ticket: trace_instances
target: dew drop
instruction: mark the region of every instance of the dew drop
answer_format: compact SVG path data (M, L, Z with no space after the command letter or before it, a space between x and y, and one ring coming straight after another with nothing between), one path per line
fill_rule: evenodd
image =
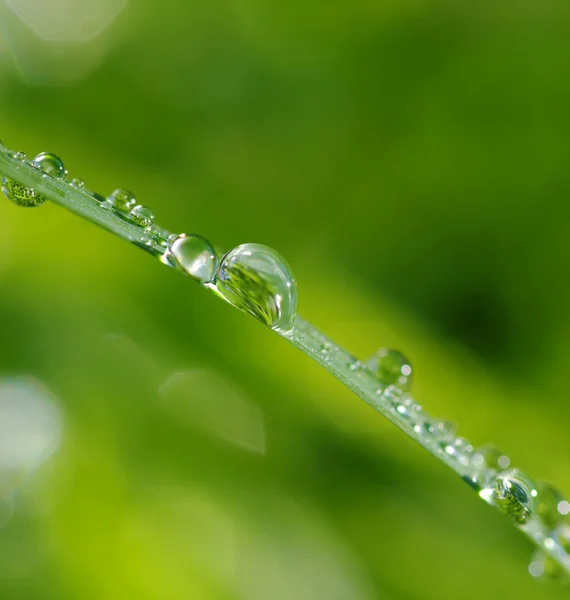
M564 498L561 492L551 484L540 481L537 485L538 498L537 509L537 513L547 527L553 529L564 518L564 514L560 511L560 507L564 508Z
M34 207L42 205L47 200L43 195L39 194L33 189L25 186L8 177L4 176L2 179L2 191L9 200L22 207Z
M452 421L442 420L437 422L435 427L438 438L442 441L448 442L453 441L456 437L456 433L457 427Z
M297 306L297 286L295 278L285 259L274 250L261 244L249 243L238 246L224 256L219 268L218 290L231 304L251 314L272 329L284 335L290 334L293 329Z
M77 189L85 188L85 184L83 180L79 178L74 178L70 181L69 185Z
M151 226L154 222L154 215L152 211L148 207L141 205L136 205L130 213L130 217L133 222L138 225L142 227L147 228Z
M495 470L502 470L507 469L510 465L510 458L498 448L492 445L488 445L476 449L474 452L472 463L474 467L478 470L490 469Z
M517 469L500 472L495 478L494 501L498 508L510 517L513 522L517 524L524 524L536 510L536 504L537 489L536 485L529 476Z
M14 158L19 161L22 162L26 161L27 157L25 153L23 152L17 152L14 154Z
M32 162L32 164L35 168L52 177L57 178L62 178L68 173L63 162L57 155L49 152L42 152L36 156Z
M173 239L169 238L169 252L178 267L185 273L202 283L209 283L213 281L218 267L218 260L213 248L209 241L199 235L193 234L180 234Z
M385 386L392 385L397 385L406 390L411 387L412 369L410 364L404 355L395 350L387 348L381 348L368 360L368 367L377 378L381 384Z
M414 431L420 435L426 437L431 438L435 437L437 432L435 427L432 423L428 421L423 422L419 423L414 426Z
M107 200L112 207L116 210L122 212L130 212L136 205L136 199L134 195L131 191L119 188L119 189L114 190Z

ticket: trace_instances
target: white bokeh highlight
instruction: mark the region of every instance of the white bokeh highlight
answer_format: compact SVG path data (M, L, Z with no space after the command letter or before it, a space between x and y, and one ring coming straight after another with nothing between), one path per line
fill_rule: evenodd
M0 379L0 474L7 473L29 474L54 453L61 443L62 429L62 414L55 400L42 384L31 378Z
M115 20L127 5L127 0L5 0L6 6L41 39L54 42L87 42L102 34Z

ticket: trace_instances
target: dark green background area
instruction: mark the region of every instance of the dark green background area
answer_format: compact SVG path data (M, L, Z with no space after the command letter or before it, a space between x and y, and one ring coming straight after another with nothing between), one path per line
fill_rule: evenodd
M461 433L477 444L494 442L510 455L515 465L570 492L570 409L567 396L570 320L570 167L570 6L564 2L477 4L420 1L285 2L180 0L160 3L132 2L105 34L84 47L41 43L5 10L1 11L4 58L0 79L0 139L32 156L47 149L62 156L71 173L102 194L126 186L171 230L201 233L224 250L247 241L270 245L286 256L298 280L301 314L362 359L381 346L394 346L409 356L415 369L415 393L429 412L458 422ZM66 423L62 447L37 473L32 488L20 494L16 516L0 533L0 598L10 600L240 599L304 600L564 598L569 590L536 582L526 573L532 545L452 474L316 366L268 330L125 243L53 205L25 211L5 201L0 210L0 374L29 374L45 382L60 403ZM164 407L158 388L173 372L203 370L260 409L264 424L264 453L257 453L226 441ZM188 404L203 403L231 428L231 396L205 379L186 390Z

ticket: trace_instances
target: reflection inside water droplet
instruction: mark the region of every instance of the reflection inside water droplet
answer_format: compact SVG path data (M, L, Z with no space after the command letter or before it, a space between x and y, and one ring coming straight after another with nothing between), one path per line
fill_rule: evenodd
M36 168L42 171L42 172L55 178L62 178L68 173L63 162L57 155L49 152L42 152L33 159L32 165Z
M233 305L249 313L274 330L284 335L292 333L297 307L297 286L295 278L285 259L274 250L261 244L249 243L237 247L223 257L219 270L218 290Z
M390 385L397 385L403 389L408 390L411 386L412 369L410 364L404 355L395 350L387 348L381 348L368 360L368 366L371 371L378 379L381 385L387 386Z
M124 189L121 188L114 190L107 200L110 205L116 210L120 212L130 212L136 205L136 199L134 195L131 191Z
M27 208L40 206L47 200L43 195L39 194L33 189L25 186L8 177L4 176L2 178L2 192L8 199L19 206Z
M174 260L176 265L185 273L202 283L209 283L213 281L218 267L218 260L213 248L207 239L195 234L181 234L169 236L169 254Z
M499 473L495 479L494 501L501 511L508 515L515 524L523 524L530 519L532 513L536 511L536 503L537 489L536 485L529 476L517 469L513 469Z
M133 222L141 227L147 228L151 226L154 222L154 215L152 211L147 207L142 205L136 205L130 213L130 217Z

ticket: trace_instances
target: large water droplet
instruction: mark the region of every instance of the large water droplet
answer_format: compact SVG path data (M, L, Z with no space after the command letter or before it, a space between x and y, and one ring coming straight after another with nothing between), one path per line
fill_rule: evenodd
M494 501L498 508L512 519L512 521L518 524L522 524L526 522L536 510L536 505L537 489L536 485L529 476L517 469L512 469L499 473L495 479Z
M551 484L543 482L539 482L537 487L538 495L537 513L548 528L553 529L564 517L565 499L561 492Z
M43 172L55 178L62 178L68 173L63 162L57 155L49 152L42 152L34 158L32 165Z
M272 329L285 335L292 331L297 309L297 286L295 278L289 266L283 257L274 250L261 244L249 243L238 246L223 257L219 270L218 289L227 300L235 306L253 315Z
M35 207L44 203L46 199L43 195L39 194L33 189L25 186L8 177L4 176L2 179L2 191L7 198L16 204L23 207Z
M154 215L150 208L142 205L139 205L134 207L130 213L130 217L133 222L141 227L147 228L151 226L154 222Z
M174 259L176 264L181 270L195 279L203 283L209 283L213 281L218 267L218 260L213 248L208 240L199 235L191 234L180 234L179 236L169 236L169 253Z
M111 206L116 210L122 212L130 212L136 205L136 199L134 195L131 191L124 189L119 188L113 191L111 195L108 197L108 201Z
M404 355L395 350L387 348L381 348L368 360L368 367L383 386L396 385L406 390L411 386L412 369L409 362Z

